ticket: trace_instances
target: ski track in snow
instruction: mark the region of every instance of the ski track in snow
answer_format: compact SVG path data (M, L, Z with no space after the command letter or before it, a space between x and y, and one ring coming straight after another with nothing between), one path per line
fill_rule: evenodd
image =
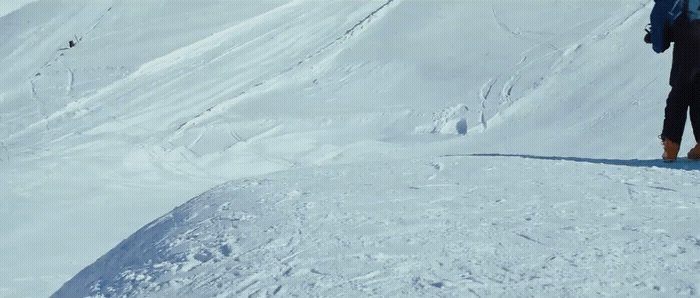
M241 96L252 91L252 89L265 87L266 83L271 81L279 83L279 78L287 75L298 67L318 56L330 49L339 45L355 36L360 34L370 22L374 21L387 13L386 10L392 6L396 6L402 0L387 0L386 2L370 13L351 28L346 30L344 34L316 51L307 55L303 60L298 62L293 66L285 69L276 75L252 86L249 90L243 91L238 95ZM213 117L229 109L239 101L236 100L229 100L209 108L205 111L179 126L177 130L185 128L204 119Z
M498 79L496 78L492 78L484 84L480 90L481 106L480 119L480 123L482 124L484 132L487 128L488 122L486 118L486 113L487 101L494 85Z
M681 178L671 174L659 181L659 171L670 174L677 170L660 167L601 166L593 163L524 158L512 163L509 157L445 156L432 161L413 160L402 163L316 167L230 182L205 193L146 226L82 272L56 293L55 297L114 295L217 296L334 296L513 295L517 296L622 295L686 295L695 293L700 271L700 237L695 224L700 221L700 203L686 198L696 197L700 171L687 172ZM672 191L659 185L676 185ZM508 174L513 180L496 179Z
M589 34L567 46L565 51L553 44L553 38L540 41L526 37L523 33L535 33L548 35L546 32L534 32L526 30L513 30L499 17L494 4L491 9L493 19L498 28L518 39L530 42L534 45L520 54L521 60L515 65L513 74L502 74L487 81L480 91L480 96L482 100L482 109L478 116L481 126L480 131L484 132L490 120L501 116L498 110L506 109L522 97L513 98L513 90L521 79L522 75L537 65L551 63L550 67L555 74L567 66L565 62L569 61L566 57L579 50L583 47L603 38L620 29L633 20L640 18L640 14L649 11L653 5L653 1L646 1L627 9L622 16L622 19L615 17L609 19L602 23ZM498 80L500 76L510 76L510 78L502 84L498 102L491 109L491 115L487 117L488 112L485 99ZM525 87L527 92L531 92L542 84L543 77L539 81L535 81L532 90ZM572 27L572 29L595 20L594 19L581 22ZM542 47L547 49L550 51L542 51ZM484 92L487 85L488 92ZM540 50L539 54L534 52Z

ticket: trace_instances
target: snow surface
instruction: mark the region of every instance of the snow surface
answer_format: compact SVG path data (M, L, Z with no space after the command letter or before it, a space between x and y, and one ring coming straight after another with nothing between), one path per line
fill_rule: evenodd
M1 17L13 12L18 9L30 3L38 1L39 0L6 0L1 2L0 3L0 17Z
M231 182L204 193L138 231L77 276L56 293L55 297L79 297L88 295L185 297L314 296L336 297L393 296L545 296L549 297L694 294L700 279L700 239L696 231L700 203L695 200L700 182L700 172L661 168L659 161L632 163L625 161L546 159L527 157L444 156L426 160L418 159L399 162L376 161L369 163L294 170Z
M699 165L689 162L662 164L659 140L671 54L657 55L641 39L653 1L334 1L42 1L29 4L0 18L0 125L0 297L112 295L190 296L295 295L305 296L408 295L666 295L695 294L700 286ZM682 149L695 145L688 127ZM69 50L69 39L79 43Z

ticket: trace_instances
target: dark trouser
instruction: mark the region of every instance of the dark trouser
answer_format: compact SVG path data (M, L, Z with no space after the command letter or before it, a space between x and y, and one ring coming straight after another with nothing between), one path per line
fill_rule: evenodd
M665 112L665 117L663 127L662 136L673 142L680 144L684 131L688 110L690 111L690 119L696 142L700 143L700 84L692 83L680 84L673 87L668 97Z
M673 64L669 82L672 88L667 100L662 136L673 142L680 144L685 126L688 110L690 110L690 118L696 141L700 141L700 22L696 21L691 22L679 21L673 25L673 39L675 43L673 53Z

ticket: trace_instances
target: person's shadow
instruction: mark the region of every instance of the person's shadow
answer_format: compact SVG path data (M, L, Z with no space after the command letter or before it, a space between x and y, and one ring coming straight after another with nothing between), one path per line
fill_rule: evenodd
M700 161L689 160L686 158L680 158L674 162L664 162L661 158L657 159L644 160L636 159L607 159L591 158L571 157L549 156L542 156L519 154L509 154L487 153L485 154L464 154L444 155L441 157L502 157L519 158L545 160L558 161L569 161L586 163L624 166L635 167L651 167L666 168L688 170L700 170Z

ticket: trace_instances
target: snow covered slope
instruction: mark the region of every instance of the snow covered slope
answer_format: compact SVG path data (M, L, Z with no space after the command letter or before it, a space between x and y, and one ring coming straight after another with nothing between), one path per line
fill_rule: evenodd
M227 183L201 195L141 229L66 284L54 297L111 296L212 297L319 296L330 297L403 296L518 296L669 296L694 294L700 281L700 235L697 230L700 171L663 168L660 161L637 162L596 160L553 160L523 157L445 156L426 160L388 161L295 170Z
M17 0L13 1L6 1L0 2L0 17L4 16L15 11L23 6L33 2L36 2L38 0Z
M151 1L38 1L0 18L0 66L7 71L0 74L0 226L0 264L0 296L45 296L140 227L200 193L229 180L254 177L255 181L273 180L269 192L294 193L293 182L306 185L288 204L298 203L304 192L319 193L316 210L294 212L274 206L236 205L235 191L244 179L217 190L208 203L204 195L175 211L216 217L203 206L231 201L231 212L244 212L265 222L246 221L246 233L254 234L298 216L322 216L334 197L348 198L348 220L383 215L388 222L417 215L409 202L404 213L387 207L365 211L371 196L380 204L401 197L428 201L467 194L461 188L429 192L418 184L423 174L407 174L425 194L415 196L396 182L377 187L416 166L445 163L438 156L473 153L489 155L455 158L462 166L440 174L451 183L500 191L475 200L499 200L505 194L522 195L524 202L536 202L552 188L552 195L586 204L592 195L611 200L626 192L661 197L669 193L695 200L691 186L655 185L654 180L672 184L675 176L695 175L692 163L665 170L666 164L633 161L659 157L658 142L670 56L654 54L640 39L653 1L552 2L492 1ZM216 253L234 255L247 246L275 255L274 246L216 236L229 230L214 229L200 237L213 237L229 245L230 253L212 246L199 256L196 247L210 242L186 242L173 250L157 251L160 245L182 236L200 223L183 220L181 229L170 229L165 219L134 235L114 249L63 287L57 296L110 291L133 294L162 288L162 294L212 293L225 294L241 290L231 286L218 289L194 287L231 265ZM291 293L314 294L325 290L303 288L302 279L332 275L334 279L358 277L369 260L337 273L314 268L299 273L296 286L276 288L273 271L285 264L245 262L259 273L256 284ZM593 180L608 172L641 179L641 184L622 178L610 182L624 190L607 195L598 190L610 186L600 181L583 190L560 187ZM677 225L666 230L669 245L691 244L694 234ZM366 277L390 288L378 292L389 293L406 280L382 281L384 270ZM331 173L362 169L373 179L349 174L346 184L325 188L343 177ZM522 201L508 200L500 216L523 209ZM429 265L417 246L414 273ZM572 227L586 227L590 212L573 218ZM285 231L269 232L275 244L293 236ZM452 222L470 223L461 212L443 215ZM434 226L415 230L416 238L430 239ZM299 237L308 243L330 239L328 234ZM694 246L687 246L681 261L692 262ZM680 290L667 280L658 280L666 291ZM160 260L133 259L135 250ZM574 245L557 250L559 256L574 253ZM235 285L251 275L226 277ZM471 172L492 179L464 179ZM490 163L503 166L488 177ZM243 196L241 200L266 200L265 196ZM693 209L693 201L679 201L678 205ZM279 218L257 213L274 209ZM328 173L303 180L312 171ZM544 223L543 234L558 228ZM597 287L581 282L578 286L594 291ZM79 41L77 47L66 49L69 40ZM440 245L459 245L453 237ZM525 257L512 249L509 258ZM483 233L476 225L466 233ZM683 148L693 145L688 133ZM684 222L700 222L690 214ZM644 221L635 228L652 228ZM571 156L566 163L552 161ZM141 281L147 288L131 287ZM579 165L585 160L600 165ZM298 253L303 245L288 248ZM382 195L394 189L396 196Z

